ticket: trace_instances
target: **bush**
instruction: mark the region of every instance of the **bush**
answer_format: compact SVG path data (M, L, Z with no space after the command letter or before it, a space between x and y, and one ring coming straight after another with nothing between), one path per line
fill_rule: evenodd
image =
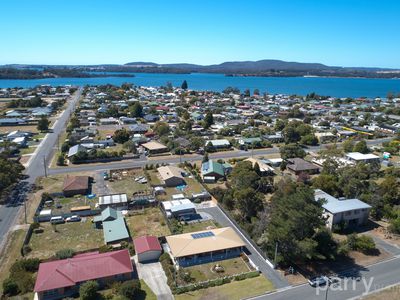
M40 263L40 260L38 259L31 258L29 259L22 259L17 261L12 265L10 269L10 273L15 273L21 271L32 272L32 273L37 271Z
M109 245L103 245L99 247L99 253L104 253L112 251L112 247Z
M97 292L99 288L99 286L97 282L95 281L87 281L81 285L79 290L80 298L82 300L94 300L99 299L99 296Z
M59 259L64 259L73 257L75 253L74 250L70 249L62 249L58 251L55 254L56 258Z
M370 236L362 235L358 236L355 234L350 234L347 238L347 242L349 249L361 252L365 254L370 254L376 251L376 246L374 241Z
M24 256L31 252L32 250L30 246L28 245L23 245L22 252L22 253Z
M2 285L3 287L3 292L5 295L12 296L16 295L19 293L19 289L17 284L14 279L10 278L8 278L4 280Z
M165 260L170 260L170 258L169 254L165 252L166 253L164 253L159 257L159 261L161 262Z
M57 166L64 166L65 164L65 159L63 154L60 154L57 159Z
M130 280L122 283L118 290L118 294L129 299L135 299L133 298L137 295L141 288L140 281L138 280Z

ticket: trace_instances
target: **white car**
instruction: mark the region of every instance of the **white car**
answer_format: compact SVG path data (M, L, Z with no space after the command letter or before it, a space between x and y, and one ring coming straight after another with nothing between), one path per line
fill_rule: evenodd
M315 277L308 280L309 283L312 287L323 286L329 283L329 278L325 276L318 276L320 277Z
M66 222L80 222L81 220L81 218L79 216L75 215L74 216L68 217L66 218Z

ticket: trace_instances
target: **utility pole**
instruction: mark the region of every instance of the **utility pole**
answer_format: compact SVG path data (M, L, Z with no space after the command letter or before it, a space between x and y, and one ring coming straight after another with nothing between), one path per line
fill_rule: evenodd
M47 173L46 162L46 158L44 154L43 159L43 164L45 177L47 177Z
M277 258L278 246L278 242L276 242L275 248L274 263L274 268L276 268L277 264Z
M27 224L27 218L26 203L26 196L24 193L24 214L25 224Z

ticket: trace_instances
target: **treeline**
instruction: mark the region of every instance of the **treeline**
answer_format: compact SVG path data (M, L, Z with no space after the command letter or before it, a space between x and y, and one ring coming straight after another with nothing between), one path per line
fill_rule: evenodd
M2 197L4 192L11 186L16 183L21 178L24 167L18 162L5 158L7 157L0 156L0 198Z
M36 96L34 98L26 99L19 99L13 100L7 104L7 107L10 108L21 108L30 107L28 108L35 107L39 107L43 106L44 102L43 101L40 97Z

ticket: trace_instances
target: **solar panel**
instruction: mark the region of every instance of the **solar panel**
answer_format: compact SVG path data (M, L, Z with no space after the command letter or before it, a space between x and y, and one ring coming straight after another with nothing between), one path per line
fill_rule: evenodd
M213 232L208 231L206 232L197 233L191 234L191 235L193 239L197 239L202 238L215 236Z

